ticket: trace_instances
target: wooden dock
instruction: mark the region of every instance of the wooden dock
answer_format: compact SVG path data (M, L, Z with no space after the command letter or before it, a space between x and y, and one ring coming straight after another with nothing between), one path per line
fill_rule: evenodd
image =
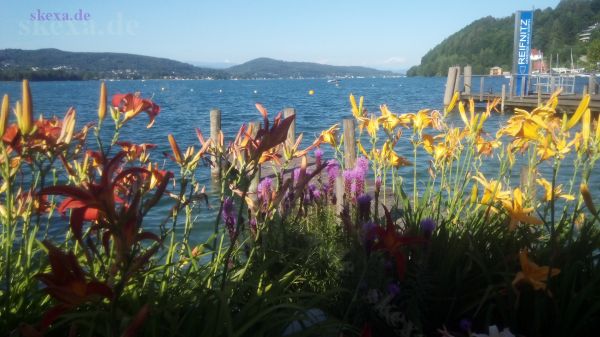
M530 110L547 101L553 92L560 89L562 92L559 97L559 103L557 110L561 112L573 112L578 106L585 94L590 94L591 99L589 105L592 112L596 114L600 113L600 97L598 84L594 75L590 76L587 84L580 88L579 92L575 92L575 77L559 75L538 75L530 76L527 82L523 77L520 92L516 92L514 85L516 77L512 74L508 84L503 84L497 88L486 90L486 81L489 83L495 81L497 86L499 76L471 75L471 66L465 66L462 76L460 67L456 66L449 68L444 97L444 107L448 105L455 92L459 92L461 100L466 101L471 99L480 104L497 99L501 101L500 108L501 112L510 111L519 108Z

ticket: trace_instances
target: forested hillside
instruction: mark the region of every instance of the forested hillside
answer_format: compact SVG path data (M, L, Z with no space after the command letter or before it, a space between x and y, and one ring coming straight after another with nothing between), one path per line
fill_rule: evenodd
M449 66L471 64L475 73L486 73L490 67L499 66L509 70L512 63L512 56L514 25L514 15L510 17L498 18L488 17L477 20L447 38L427 53L421 60L421 64L412 68L408 72L408 76L440 76L446 74ZM600 21L600 0L562 0L555 8L536 9L534 15L533 47L542 50L547 57L553 56L554 62L558 58L561 64L570 66L571 50L576 61L582 56L587 56L592 46L599 44L595 40L600 40L600 34L596 31L592 36L593 40L586 43L579 41L578 34L588 27Z

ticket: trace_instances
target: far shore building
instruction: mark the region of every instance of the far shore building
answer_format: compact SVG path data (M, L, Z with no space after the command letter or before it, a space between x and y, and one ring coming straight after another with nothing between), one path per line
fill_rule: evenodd
M503 73L502 68L498 66L497 66L490 68L489 76L501 76Z
M600 23L596 22L595 24L589 26L581 32L578 35L579 42L580 41L586 43L590 41L592 33L599 28L600 28Z
M531 50L531 55L530 59L532 64L532 72L535 73L546 73L547 69L546 65L544 61L543 54L540 50L534 48L534 49Z

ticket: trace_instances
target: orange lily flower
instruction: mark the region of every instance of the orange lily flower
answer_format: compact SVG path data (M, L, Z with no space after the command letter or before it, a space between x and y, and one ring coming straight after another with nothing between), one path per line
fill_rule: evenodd
M113 96L112 105L122 113L124 113L124 118L123 123L133 118L142 112L146 112L150 119L150 121L146 128L149 128L153 125L156 117L160 112L160 107L148 99L144 99L139 96L139 92L135 94L130 93L126 94L117 94Z
M545 195L544 200L546 201L550 201L557 198L562 198L566 200L571 201L575 199L576 198L572 195L566 194L562 194L562 185L555 186L554 191L552 191L552 185L549 181L544 178L538 178L540 179L536 179L536 182L543 187L544 187L545 191Z
M528 283L536 290L546 290L546 280L550 277L554 277L560 273L560 269L552 268L552 270L547 266L539 266L528 258L527 250L521 250L519 253L519 257L521 269L516 275L512 283L514 287L523 283Z
M536 225L540 225L544 223L542 220L536 217L529 215L533 210L533 208L523 208L523 196L520 188L516 188L513 192L513 200L500 200L504 208L508 213L510 217L509 228L510 230L514 230L519 223L524 223Z
M329 129L322 131L318 139L318 143L325 143L330 144L334 149L337 145L337 134L339 130L339 128L338 124L332 125Z

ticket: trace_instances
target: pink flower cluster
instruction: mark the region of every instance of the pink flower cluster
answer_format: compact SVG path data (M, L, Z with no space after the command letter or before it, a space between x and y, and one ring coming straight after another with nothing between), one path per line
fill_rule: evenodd
M369 163L367 159L363 157L358 158L354 168L351 170L345 170L343 173L345 193L347 197L355 201L358 197L364 194L365 190L365 182L366 176L368 172L368 167Z

